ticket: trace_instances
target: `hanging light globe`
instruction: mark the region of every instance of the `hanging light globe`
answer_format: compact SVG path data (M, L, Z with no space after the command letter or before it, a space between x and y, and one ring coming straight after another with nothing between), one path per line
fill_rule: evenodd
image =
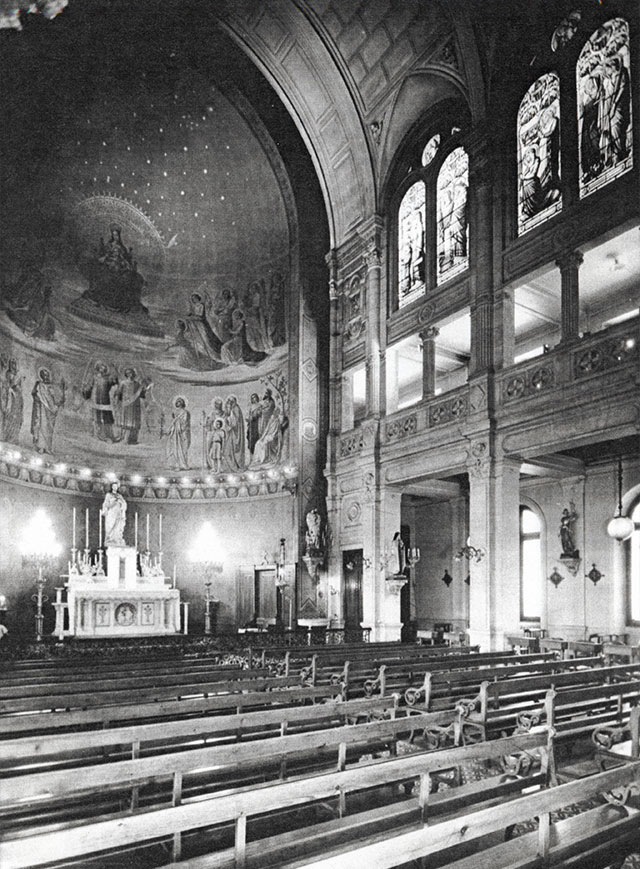
M634 530L634 524L631 518L621 515L617 515L608 522L607 529L607 533L610 537L619 541L623 541L630 538Z
M618 460L618 498L617 513L609 522L607 526L607 533L610 537L619 541L623 541L629 538L633 533L635 525L632 519L622 515L622 461L620 457Z

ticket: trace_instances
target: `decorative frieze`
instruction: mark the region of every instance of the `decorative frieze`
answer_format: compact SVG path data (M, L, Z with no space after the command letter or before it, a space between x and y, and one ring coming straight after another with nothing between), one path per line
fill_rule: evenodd
M536 395L553 387L555 383L555 371L553 362L538 365L512 375L503 380L501 393L502 403L507 403Z
M468 393L465 387L465 393L456 392L446 399L431 405L428 411L428 421L429 427L433 427L462 419L468 416L469 412Z
M578 349L572 355L572 367L574 379L578 379L600 373L617 367L635 357L638 351L636 339L629 334L606 339L592 345L585 349Z
M364 445L364 439L362 431L359 429L341 438L340 443L340 458L346 458L360 453Z
M387 442L393 440L403 438L416 432L418 428L417 413L413 413L400 419L394 420L387 424L385 433Z

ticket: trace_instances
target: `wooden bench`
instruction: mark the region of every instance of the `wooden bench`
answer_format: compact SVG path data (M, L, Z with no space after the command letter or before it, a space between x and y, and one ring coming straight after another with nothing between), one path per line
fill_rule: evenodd
M190 859L181 865L192 867L244 866L248 867L285 866L290 859L299 862L302 856L325 860L329 848L347 841L350 851L355 847L354 838L374 834L387 840L397 828L431 829L422 825L436 820L434 830L453 823L457 831L466 822L458 816L471 805L491 806L519 796L547 784L553 754L548 732L541 731L465 747L416 754L344 768L345 748L338 748L338 770L290 780L246 787L181 804L181 787L170 794L171 805L58 824L23 832L6 831L0 839L0 866L9 869L77 859L104 850L116 851L159 840L170 843L174 861L180 860L184 840L190 832L206 828L199 841L189 838ZM433 794L432 780L440 771L489 762L506 773L479 782L475 781ZM372 725L359 725L335 736L343 747L345 737L356 743ZM540 768L528 768L526 773L514 771L514 760L524 756L540 758ZM374 725L392 732L397 725L415 725L422 716ZM233 746L238 755L261 744ZM405 862L403 849L395 849L393 867L400 857ZM379 867L379 862L364 859L360 865ZM128 850L126 858L131 866L138 862ZM607 781L616 781L622 770L616 770ZM293 746L301 737L283 737ZM165 775L176 764L172 762L160 771ZM317 824L317 810L323 811L324 821ZM357 855L352 862L339 864L351 867L359 862ZM333 820L326 820L328 810L333 814ZM217 838L220 847L211 852ZM110 775L97 769L96 775Z
M45 693L25 696L16 689L9 689L14 696L5 697L0 694L0 720L3 715L19 712L34 712L58 709L76 709L134 703L154 702L198 696L246 692L269 691L296 687L301 684L300 677L250 676L244 679L244 674L234 679L209 679L191 682L169 679L168 685L156 685L153 679L144 685L130 688L107 688L102 690L99 683L94 686L83 683L80 690L73 690L73 685L64 685L52 690L47 687Z
M159 721L181 717L226 714L233 711L237 713L251 709L274 707L282 708L300 704L312 704L343 697L343 687L339 685L301 686L289 688L216 694L206 697L171 699L149 702L137 702L134 696L128 695L128 702L107 706L95 706L84 709L53 709L43 712L0 715L0 738L20 734L49 733L64 730L88 729L112 726L115 722Z
M628 795L640 792L640 761L587 778L521 796L499 805L472 807L464 814L431 824L415 825L409 830L384 836L376 835L325 850L322 855L288 860L278 864L279 869L345 869L359 866L394 869L400 857L403 865L434 865L456 869L478 869L482 867L508 867L512 869L540 869L552 866L579 869L620 865L629 852L637 848L640 841L638 810ZM511 840L504 835L519 824L535 828ZM193 860L179 865L193 869L225 865ZM575 805L598 801L602 804L579 813L575 813ZM247 861L246 866L251 869L259 864ZM561 819L553 819L553 813L560 814Z
M552 688L559 692L566 689L593 686L597 687L616 682L628 681L633 678L632 667L624 664L610 667L582 668L566 672L514 678L482 683L479 693L474 698L459 700L456 706L458 712L459 738L462 742L477 738L485 739L497 732L507 731L515 727L522 713L533 712L543 703L547 692Z
M419 705L427 710L453 708L460 698L468 695L469 691L479 691L483 682L491 682L533 675L553 674L575 669L583 664L594 667L604 666L604 660L599 658L565 661L559 660L554 657L550 660L542 653L538 655L524 655L512 657L490 667L481 667L458 670L426 672L423 684L419 687L410 687L404 691L405 702L410 706Z
M602 771L608 769L610 762L616 765L640 759L640 706L636 705L630 709L628 722L619 726L598 726L592 734L592 740L595 746L595 760Z
M171 719L162 722L137 724L96 730L22 737L0 741L0 768L3 772L27 764L30 772L39 767L83 765L102 758L137 757L156 753L166 747L176 750L182 745L193 745L195 741L204 745L281 735L395 717L408 714L398 709L398 699L396 695L381 698L346 701L331 700L325 703L307 706L277 707L215 716Z

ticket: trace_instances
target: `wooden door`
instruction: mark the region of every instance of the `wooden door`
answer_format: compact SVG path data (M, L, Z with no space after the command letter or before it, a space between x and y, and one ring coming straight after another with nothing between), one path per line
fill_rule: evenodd
M343 609L345 629L359 629L363 618L362 584L363 574L363 549L343 550Z

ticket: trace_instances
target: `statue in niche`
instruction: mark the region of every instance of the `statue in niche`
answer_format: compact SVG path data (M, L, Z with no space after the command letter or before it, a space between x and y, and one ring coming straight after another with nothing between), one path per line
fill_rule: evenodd
M561 515L559 537L560 535L562 550L561 558L579 558L579 552L575 547L574 523L578 516L576 511L574 502L570 502L569 508L564 508Z
M307 529L305 535L305 555L312 557L324 555L324 539L322 523L322 518L317 508L312 508L306 515L306 523Z
M101 513L104 518L105 526L105 534L104 538L105 546L125 546L124 533L126 519L127 505L125 499L119 491L119 483L115 481L110 484L110 490L106 493L101 510Z
M103 237L88 264L89 287L81 296L100 307L121 313L139 313L148 316L148 310L141 302L141 295L144 284L144 279L137 269L137 264L133 257L133 249L125 246L122 240L122 229L117 223L111 223L109 229L111 238L105 243Z

